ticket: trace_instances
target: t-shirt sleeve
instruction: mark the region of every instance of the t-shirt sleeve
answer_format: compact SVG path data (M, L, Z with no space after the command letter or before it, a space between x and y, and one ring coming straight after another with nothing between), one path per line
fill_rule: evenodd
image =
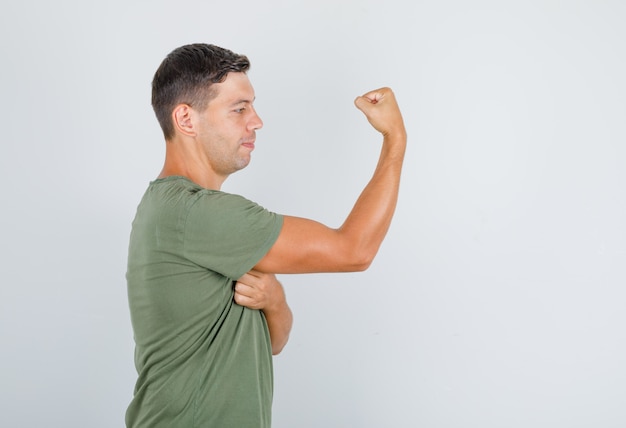
M240 196L226 193L210 193L201 192L189 209L184 228L184 246L185 256L196 264L235 280L253 268L268 251L277 239L282 227L283 217L264 208Z

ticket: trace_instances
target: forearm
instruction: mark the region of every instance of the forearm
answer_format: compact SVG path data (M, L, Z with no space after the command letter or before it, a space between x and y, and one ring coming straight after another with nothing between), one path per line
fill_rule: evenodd
M253 270L240 277L234 286L234 299L236 303L247 308L262 311L266 320L270 336L272 352L273 355L279 354L288 341L292 325L293 317L287 302L284 289L274 274L263 273L255 270Z
M350 243L351 251L360 255L366 265L370 265L388 230L394 214L398 198L401 174L406 144L406 135L403 131L395 135L385 137L378 164L371 179L362 192L344 223L338 232L346 236L346 241Z
M285 301L275 307L267 308L262 310L265 316L270 336L272 350L272 354L276 355L280 353L288 341L293 322L293 317L292 312L285 299Z

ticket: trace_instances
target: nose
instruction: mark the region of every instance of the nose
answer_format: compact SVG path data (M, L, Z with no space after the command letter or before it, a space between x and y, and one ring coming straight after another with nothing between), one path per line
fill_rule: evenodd
M248 124L249 129L253 130L257 130L262 128L263 126L263 122L257 112L253 108L253 114Z

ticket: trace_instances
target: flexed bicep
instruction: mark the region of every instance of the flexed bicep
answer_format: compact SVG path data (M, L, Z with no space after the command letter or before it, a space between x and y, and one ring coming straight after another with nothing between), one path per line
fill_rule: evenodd
M360 271L366 269L371 261L361 250L359 243L359 237L343 230L330 228L316 221L297 217L285 216L282 229L274 245L255 267L258 271L278 273L308 273Z
M334 229L315 221L302 218L285 216L280 234L273 246L257 265L255 269L266 272L281 273L346 272L361 271L367 269L373 260L387 232L396 206L402 167L406 145L406 132L401 114L393 91L387 87L365 93L356 99L355 104L365 115L372 126L383 134L383 142L377 166L371 179L361 193L350 213L340 228Z

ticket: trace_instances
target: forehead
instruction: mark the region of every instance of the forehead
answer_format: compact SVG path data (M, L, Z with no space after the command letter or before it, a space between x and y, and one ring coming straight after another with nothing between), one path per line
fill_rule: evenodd
M228 73L224 81L213 85L213 87L216 91L216 95L212 102L218 104L231 104L241 102L252 102L255 97L254 90L248 77L245 73L239 72Z

